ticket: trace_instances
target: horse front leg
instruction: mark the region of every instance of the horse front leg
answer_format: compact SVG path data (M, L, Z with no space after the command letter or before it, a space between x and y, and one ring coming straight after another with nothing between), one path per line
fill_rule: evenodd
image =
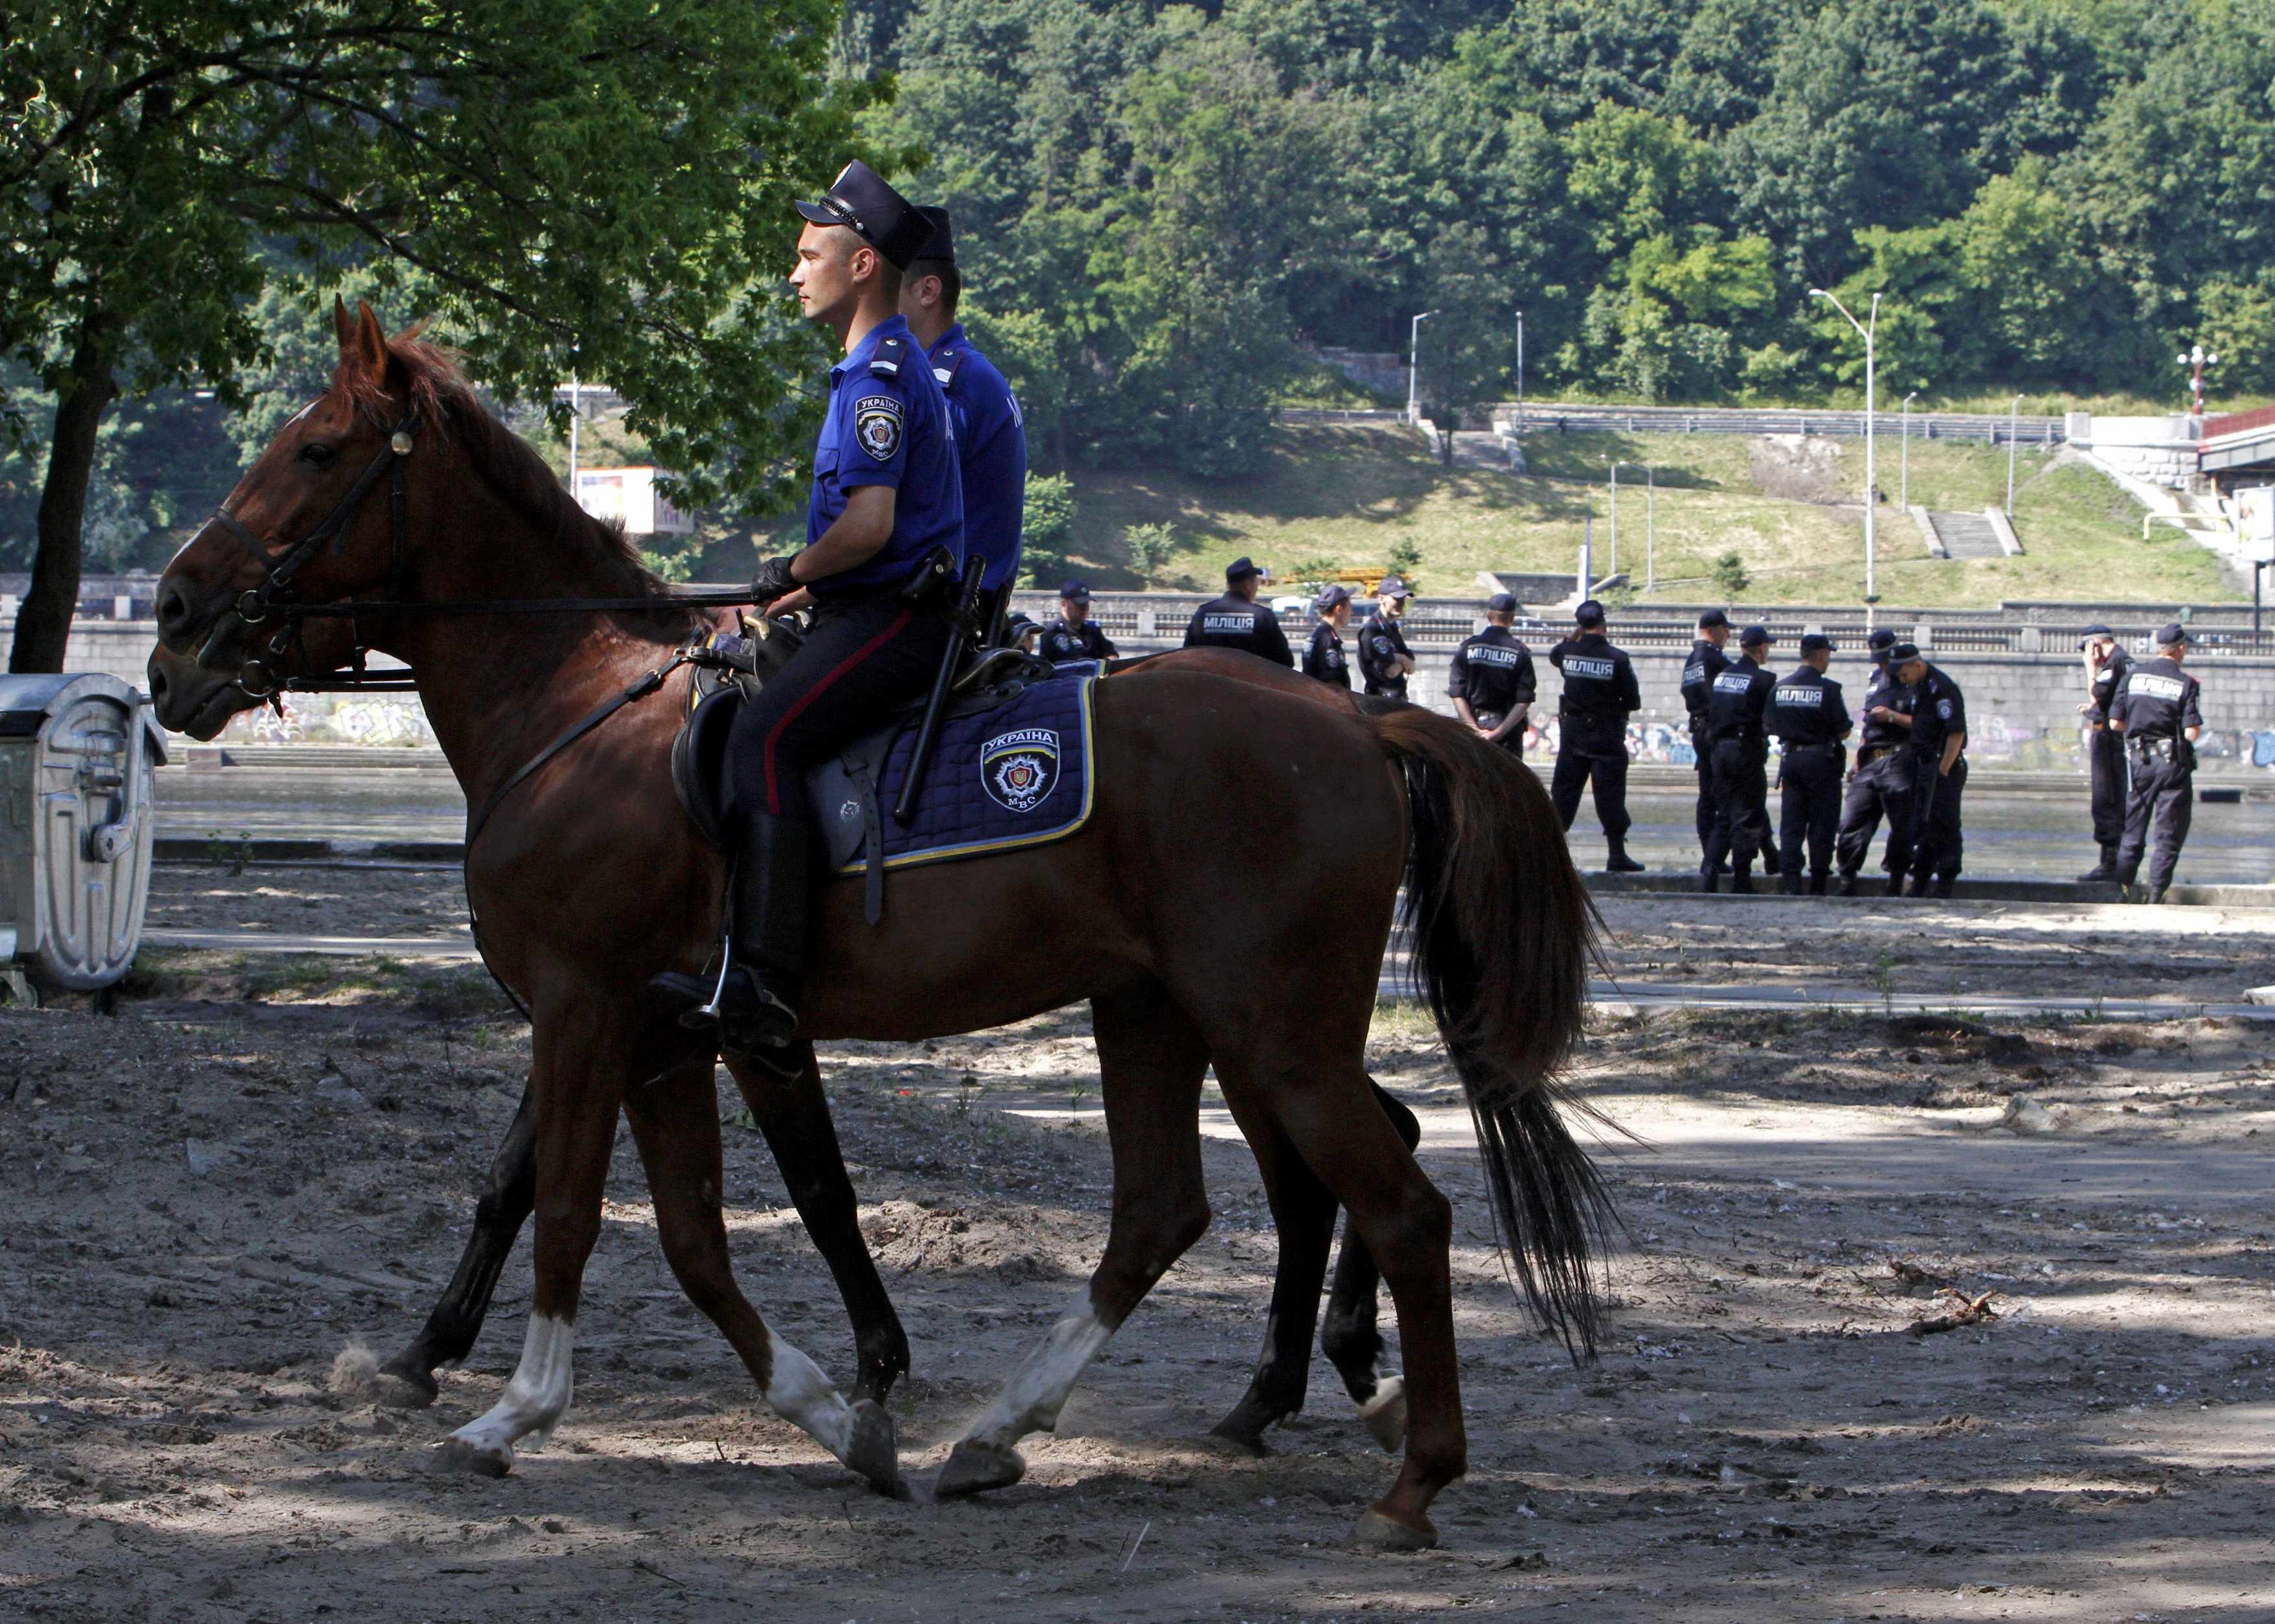
M533 1084L528 1084L493 1163L488 1184L477 1203L474 1223L456 1272L413 1341L381 1366L374 1379L375 1395L381 1402L406 1409L431 1406L440 1393L434 1371L463 1362L478 1338L503 1269L536 1199L537 1144Z

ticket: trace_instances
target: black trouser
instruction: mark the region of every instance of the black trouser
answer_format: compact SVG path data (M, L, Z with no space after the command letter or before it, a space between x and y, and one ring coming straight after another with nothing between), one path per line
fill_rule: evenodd
M1520 722L1494 742L1498 746L1522 759L1523 752L1525 723ZM1498 727L1505 718L1506 713L1474 713L1479 725L1489 729Z
M1955 761L1947 775L1939 771L1940 756L1905 752L1913 775L1909 815L1900 827L1903 849L1898 850L1898 835L1892 832L1889 860L1897 877L1908 873L1919 880L1951 880L1961 872L1962 849L1961 801L1969 767L1963 757Z
M1765 759L1761 744L1750 740L1724 739L1712 748L1712 773L1716 792L1716 815L1702 854L1701 874L1712 875L1727 856L1735 874L1747 875L1768 834Z
M1908 751L1883 746L1870 761L1862 761L1850 776L1841 811L1836 842L1838 871L1851 878L1862 869L1884 813L1890 827L1889 843L1884 852L1883 868L1892 874L1899 872L1896 860L1900 840L1908 848L1908 835L1900 836L1898 831L1908 827L1912 789Z
M2136 876L2153 820L2156 832L2148 881L2153 890L2170 887L2180 852L2190 828L2193 809L2193 766L2183 766L2169 753L2135 749L2130 752L2131 782L2117 864L2118 880L2129 887Z
M1592 780L1594 807L1607 839L1621 840L1632 823L1625 804L1629 759L1623 747L1618 754L1585 755L1568 741L1561 744L1551 780L1551 797L1563 827L1568 831L1576 815L1583 787Z
M1801 878L1805 848L1810 875L1822 879L1830 872L1841 801L1840 759L1837 746L1812 745L1788 749L1782 761L1780 842L1783 875L1791 881Z
M1714 823L1716 801L1713 782L1711 747L1707 741L1704 727L1694 718L1690 731L1696 759L1695 763L1698 783L1694 818L1697 835L1703 854L1708 843Z
M885 721L892 707L926 694L937 672L951 631L946 614L888 596L843 604L825 602L802 646L736 717L729 749L731 770L729 817L738 828L752 815L806 816L806 770Z
M2124 836L2128 815L2128 779L2124 736L2104 725L2090 731L2086 746L2090 772L2091 815L2096 843L2104 847L2116 847Z

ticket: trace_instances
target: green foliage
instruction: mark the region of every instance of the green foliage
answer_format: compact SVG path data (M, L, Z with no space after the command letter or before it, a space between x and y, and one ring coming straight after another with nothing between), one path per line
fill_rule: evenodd
M1732 549L1715 557L1711 567L1711 578L1719 596L1733 599L1743 592L1752 584L1741 554Z
M1041 475L1031 470L1026 479L1021 585L1053 587L1068 576L1077 511L1072 483L1064 474Z
M1131 570L1148 582L1165 570L1181 543L1175 525L1159 522L1130 525L1123 533L1125 553Z
M1414 587L1424 560L1424 554L1418 543L1410 535L1401 535L1393 540L1387 555L1387 571L1402 578L1410 588Z

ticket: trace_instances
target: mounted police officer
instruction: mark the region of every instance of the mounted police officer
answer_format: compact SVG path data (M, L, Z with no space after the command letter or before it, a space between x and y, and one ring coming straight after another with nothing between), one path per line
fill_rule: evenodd
M931 235L905 270L898 305L950 406L964 493L966 545L985 562L979 622L986 642L996 642L1018 571L1022 546L1027 456L1022 411L1001 374L972 345L956 314L963 286L948 209L929 206L918 210L931 226Z
M1461 720L1486 739L1521 757L1529 711L1537 696L1537 682L1531 650L1512 631L1518 602L1511 593L1494 593L1485 603L1486 628L1463 642L1455 652L1446 689Z
M1553 647L1547 658L1564 676L1559 704L1560 734L1559 752L1551 783L1551 797L1564 828L1568 831L1576 814L1582 787L1592 781L1594 802L1609 847L1605 872L1641 872L1644 865L1628 857L1623 840L1632 822L1625 804L1628 756L1625 734L1628 715L1641 706L1640 692L1629 655L1607 641L1606 612L1600 602L1591 598L1575 609L1576 632Z
M1359 663L1365 694L1402 699L1407 697L1407 679L1416 667L1399 623L1410 592L1401 578L1394 575L1386 575L1377 587L1376 608L1361 628L1358 641Z
M2192 820L2195 743L2202 729L2199 682L2181 669L2190 640L2186 628L2177 622L2165 624L2157 636L2160 657L2132 666L2110 712L2110 725L2123 737L2132 775L2125 825L2116 862L2116 877L2135 901L2141 898L2134 884L2153 819L2156 827L2146 901L2164 902Z
M864 163L850 163L821 199L796 206L805 221L790 279L808 317L832 329L845 354L829 373L829 404L816 449L805 548L762 562L752 586L761 609L811 600L817 617L802 644L735 719L730 745L730 964L720 992L722 1046L760 1054L790 1045L797 1027L813 867L805 777L809 768L926 691L945 658L952 634L953 585L964 552L960 473L949 405L899 307L903 272L933 234L933 224ZM706 1003L713 988L701 978L670 975L659 985L679 1000Z
M1766 626L1749 626L1740 637L1741 654L1714 679L1708 713L1708 732L1716 797L1716 815L1700 866L1701 890L1711 894L1718 888L1719 868L1726 855L1731 862L1733 894L1752 894L1751 866L1769 827L1766 808L1767 707L1775 680L1761 663L1774 641Z
M2128 807L2125 738L2110 722L2111 710L2133 662L2108 625L2098 623L2086 626L2080 647L2086 672L2088 699L2077 707L2085 720L2092 823L2100 858L2095 868L2075 877L2082 882L2108 881L2116 879L2118 849L2124 834Z
M1686 707L1698 783L1695 812L1696 829L1702 852L1706 847L1714 820L1716 802L1712 774L1712 752L1708 739L1708 711L1714 680L1731 663L1724 649L1732 632L1727 613L1719 608L1705 610L1697 620L1697 636L1681 675L1680 690Z
M1774 684L1767 707L1766 728L1772 736L1782 739L1780 850L1782 857L1781 890L1788 895L1802 894L1804 849L1808 865L1808 895L1823 896L1827 891L1840 804L1845 738L1853 728L1840 684L1826 674L1834 648L1829 638L1813 631L1801 638L1801 665Z
M1059 593L1060 616L1042 627L1037 652L1040 657L1054 663L1089 660L1107 660L1118 657L1118 648L1089 617L1091 591L1085 580L1070 579L1062 584Z
M1223 596L1202 605L1190 617L1183 646L1213 646L1243 649L1284 666L1294 667L1296 660L1274 611L1257 601L1263 571L1244 555L1235 560L1226 570L1227 592Z
M1914 690L1908 745L1901 753L1911 777L1908 817L1892 830L1889 857L1892 867L1891 895L1904 872L1911 875L1908 895L1949 897L1961 866L1963 842L1961 810L1968 768L1962 754L1968 737L1964 699L1957 684L1909 643L1900 643L1891 650L1891 668L1896 677Z
M1863 700L1863 725L1855 769L1849 779L1835 842L1840 895L1856 895L1859 875L1884 814L1890 827L1889 844L1884 851L1884 865L1891 876L1890 893L1899 893L1901 883L1893 865L1897 833L1909 812L1910 778L1903 755L1909 738L1908 721L1914 694L1891 670L1889 655L1896 641L1894 632L1881 628L1870 633L1868 646L1873 664Z
M1319 592L1313 607L1319 618L1313 630L1300 667L1304 674L1349 691L1351 680L1342 633L1348 629L1351 615L1349 590L1340 585L1331 585Z

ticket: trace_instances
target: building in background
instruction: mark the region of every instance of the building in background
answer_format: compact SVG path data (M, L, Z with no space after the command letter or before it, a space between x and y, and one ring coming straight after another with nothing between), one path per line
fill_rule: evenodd
M625 467L578 469L575 475L575 495L580 506L595 518L618 523L630 535L689 534L695 529L692 518L672 505L657 489L658 480L670 476L652 465Z

